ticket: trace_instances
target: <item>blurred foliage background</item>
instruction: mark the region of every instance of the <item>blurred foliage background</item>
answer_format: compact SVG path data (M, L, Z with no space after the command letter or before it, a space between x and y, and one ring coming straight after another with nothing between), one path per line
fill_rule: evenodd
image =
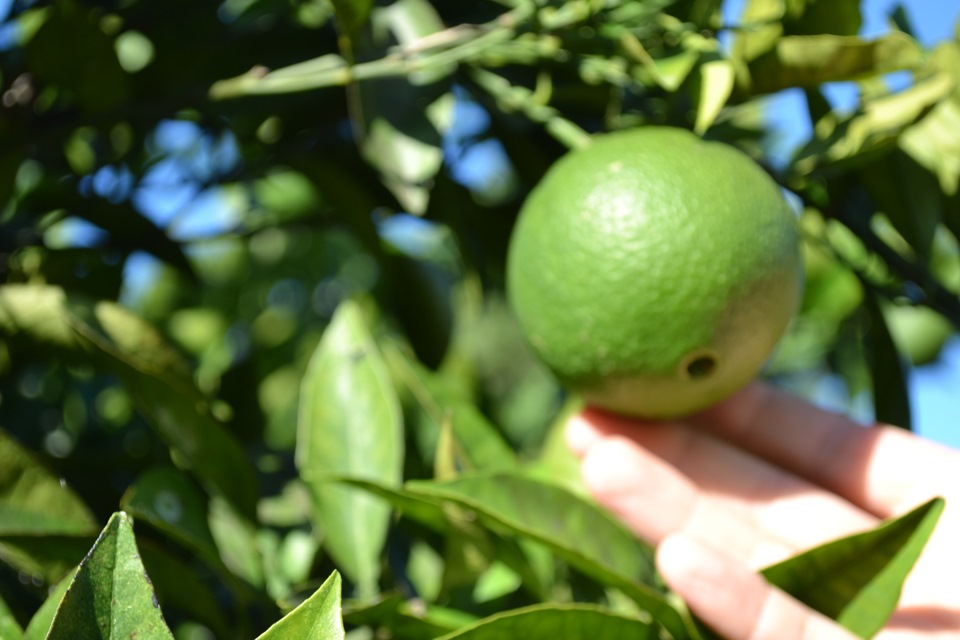
M458 612L430 629L454 630L464 619L547 599L598 601L610 596L576 570L555 568L533 552L537 589L517 566L506 567L461 527L454 536L358 502L361 488L327 495L316 470L395 487L407 480L449 479L472 469L515 468L577 491L575 476L552 427L568 399L523 344L503 298L503 267L510 228L526 193L561 154L599 132L653 124L678 126L735 145L759 161L789 193L803 229L807 279L802 309L766 375L799 393L813 395L826 375L843 381L850 398L871 396L877 418L910 427L907 368L933 361L960 323L960 43L955 39L926 50L913 38L908 14L895 10L889 34L862 39L859 1L749 0L736 23L723 22L721 0L12 0L0 27L0 456L16 474L0 465L0 599L24 627L54 584L84 556L101 524L122 506L138 520L138 541L168 620L180 637L239 637L266 628L287 604L339 567L347 595L411 594ZM765 98L797 88L804 93L813 134L787 163L772 161ZM354 626L399 637L434 637L403 629L397 602L355 615ZM857 81L860 103L849 114L832 110L821 89L825 82ZM343 367L357 352L372 364L352 379ZM910 82L891 90L887 75L909 73ZM371 543L350 542L357 531L376 531ZM52 478L73 492L62 504Z

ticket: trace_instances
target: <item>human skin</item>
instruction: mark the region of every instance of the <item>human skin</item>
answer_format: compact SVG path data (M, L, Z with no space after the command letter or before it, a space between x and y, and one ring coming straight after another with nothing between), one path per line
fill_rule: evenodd
M657 547L657 566L669 586L685 599L691 610L722 636L733 640L848 640L855 636L767 583L756 571L825 542L871 528L884 519L901 515L937 495L946 499L946 508L905 586L897 609L878 640L960 639L960 590L955 583L960 571L960 452L890 426L865 427L761 383L755 383L719 405L689 419L672 422L644 422L589 408L572 418L567 426L568 445L582 460L582 475L593 496L644 540Z

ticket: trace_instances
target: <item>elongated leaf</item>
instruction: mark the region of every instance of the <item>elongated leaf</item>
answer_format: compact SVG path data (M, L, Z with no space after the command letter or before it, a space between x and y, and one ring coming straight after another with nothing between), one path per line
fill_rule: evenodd
M462 630L443 636L441 640L499 640L503 638L518 638L562 640L581 640L586 637L595 640L620 640L624 638L644 640L657 638L656 627L647 622L617 614L596 606L576 604L547 604L509 611L486 618Z
M54 587L50 589L49 594L43 604L34 614L24 631L23 640L44 640L48 633L59 606L76 573L76 568L58 582Z
M858 35L862 22L860 7L861 0L786 0L787 9L784 23L786 35L803 35L826 34L853 36Z
M869 360L873 389L875 420L910 430L912 425L909 393L905 360L896 347L876 295L866 290L864 300L870 323L867 335Z
M378 79L356 85L349 95L354 105L354 111L359 117L354 119L364 158L381 172L383 182L397 198L406 211L420 215L426 210L429 196L428 183L442 166L441 134L452 124L453 96L447 91L449 83L447 76L454 70L453 66L440 68L430 76L419 73L404 77ZM354 47L365 57L381 57L394 45L410 45L420 38L443 29L444 24L428 0L401 0L388 6L373 8L373 21L378 28L370 30L369 38L360 46Z
M307 640L342 640L345 636L341 614L341 577L336 571L309 598L259 636L257 640L285 640L292 638Z
M701 134L707 130L717 117L729 98L734 88L735 72L733 64L728 60L719 57L703 63L699 69L700 80L699 98L695 126L695 131Z
M146 521L193 551L207 562L220 562L215 542L209 528L207 499L189 477L173 468L158 467L146 471L134 482L121 499L121 507L128 513L141 521Z
M866 40L853 36L820 35L802 36L786 36L778 40L772 50L755 60L750 66L751 84L750 88L753 93L767 93L790 87L811 87L827 82L850 80L918 66L921 58L921 50L918 44L906 34L894 32L878 39Z
M8 535L74 535L95 534L99 528L94 517L82 500L64 483L45 468L7 433L0 429L0 537Z
M687 631L679 613L659 594L645 585L653 570L650 550L613 518L594 504L558 486L544 483L526 477L500 474L496 475L463 477L450 482L411 481L406 484L407 491L432 498L440 498L465 507L496 526L542 543L583 572L623 591L649 612L672 633L683 636Z
M118 512L113 515L88 555L81 564L65 594L47 636L47 640L83 638L93 640L100 638L135 637L142 640L173 639L173 635L167 627L156 602L156 596L139 556L130 519L124 512Z
M349 36L359 30L368 21L373 4L373 0L332 0L339 30Z
M382 626L388 628L395 637L407 639L431 639L451 632L476 621L476 617L464 612L419 602L413 602L398 594L393 594L381 598L373 602L356 603L344 602L343 619L345 623L356 625Z
M869 531L826 544L764 570L763 574L768 580L805 604L831 618L862 638L870 638L882 628L896 607L903 583L927 542L944 507L944 501L938 497L918 507L909 513Z
M181 461L212 491L228 498L246 518L253 518L257 490L254 470L242 447L209 412L206 400L194 385L189 367L153 327L131 312L114 303L67 296L61 288L36 285L5 285L0 290L0 334L26 340L54 356L91 364L117 375L135 398L142 413Z
M5 601L0 596L0 637L4 640L21 640L23 634L23 630L17 622Z
M346 575L367 595L374 593L380 570L380 554L385 540L390 514L389 505L365 492L328 481L332 477L351 477L381 483L387 486L398 486L402 478L403 439L399 406L381 357L364 323L360 309L354 302L344 302L337 310L311 360L301 388L296 460L300 475L313 492L317 525L324 531L324 545Z
M49 584L57 583L67 572L80 563L96 538L96 533L87 535L9 535L0 537L0 560L35 579L40 579Z
M453 441L452 445L464 466L463 471L482 471L487 472L512 470L517 466L516 455L499 432L472 403L454 388L442 376L435 374L393 345L388 345L384 352L385 359L394 375L406 388L409 401L415 408L414 426L422 454L428 464L432 462L432 453L436 450L438 438L445 423L449 424Z

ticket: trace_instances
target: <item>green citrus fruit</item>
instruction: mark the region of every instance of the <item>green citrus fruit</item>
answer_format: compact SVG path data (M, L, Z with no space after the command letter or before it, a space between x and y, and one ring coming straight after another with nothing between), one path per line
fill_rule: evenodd
M566 155L550 169L525 202L510 241L507 270L508 295L523 330L535 350L565 385L581 394L588 403L621 413L652 418L678 417L704 409L734 392L757 374L785 330L796 308L803 279L795 219L775 182L746 155L730 146L704 141L687 130L663 127L645 127L597 136L589 146Z

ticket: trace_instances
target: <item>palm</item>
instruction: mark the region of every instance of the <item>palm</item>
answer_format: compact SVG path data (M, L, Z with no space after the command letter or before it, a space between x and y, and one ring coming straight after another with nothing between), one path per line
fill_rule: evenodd
M596 497L645 540L657 545L666 539L698 541L719 552L717 557L731 566L726 588L708 594L710 580L686 576L693 562L688 544L678 557L676 544L663 545L660 561L666 577L704 620L731 638L789 637L844 638L850 635L768 587L743 568L757 570L829 540L872 527L881 520L904 512L937 495L945 497L948 504L933 536L905 586L899 608L879 638L886 640L957 637L960 632L960 595L949 584L960 571L960 556L955 543L960 529L960 463L960 454L889 427L868 429L756 384L717 408L683 423L647 424L588 410L570 426L570 444L584 459L584 477Z

